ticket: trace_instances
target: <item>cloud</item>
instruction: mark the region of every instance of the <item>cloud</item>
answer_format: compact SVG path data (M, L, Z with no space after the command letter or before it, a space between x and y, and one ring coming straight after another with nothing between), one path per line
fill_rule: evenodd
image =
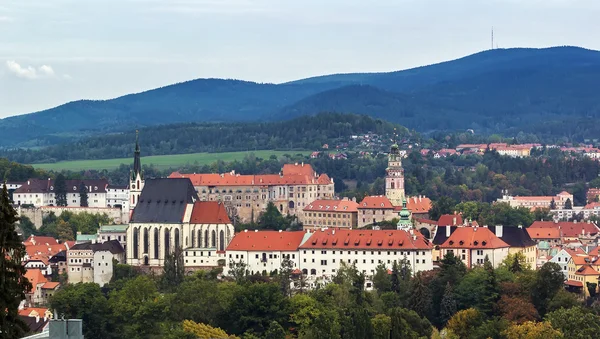
M14 20L13 18L6 16L0 16L0 23L5 22L13 22Z
M10 73L20 78L28 79L32 80L35 79L46 78L50 78L55 77L55 72L52 67L47 65L43 65L37 68L30 66L23 66L13 60L7 60L6 63L6 67Z

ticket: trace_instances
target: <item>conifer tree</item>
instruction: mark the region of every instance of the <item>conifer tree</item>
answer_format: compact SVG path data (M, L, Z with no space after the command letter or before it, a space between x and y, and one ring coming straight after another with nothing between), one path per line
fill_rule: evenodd
M445 289L441 304L440 314L442 322L445 324L457 311L457 303L455 299L452 287L450 283L448 282Z
M67 193L66 180L63 174L59 174L56 179L54 184L54 188L56 205L59 206L67 206Z
M80 205L82 207L88 207L88 200L87 189L84 183L82 182L81 182L79 187Z
M494 312L494 308L499 299L500 295L499 285L497 281L494 269L489 259L486 254L483 267L486 273L486 278L484 282L483 291L483 299L479 307L480 311L488 316L492 316Z
M6 185L4 184L0 194L0 315L0 333L2 338L16 338L25 334L25 330L26 325L21 322L18 317L18 308L21 301L25 299L25 292L31 290L31 285L28 280L24 277L26 270L21 261L25 253L25 248L20 238L15 229L15 224L18 220L17 213L11 205Z

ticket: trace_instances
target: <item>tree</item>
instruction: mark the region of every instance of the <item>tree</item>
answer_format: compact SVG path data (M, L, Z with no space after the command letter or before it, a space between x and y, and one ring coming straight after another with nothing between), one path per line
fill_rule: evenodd
M446 286L440 307L441 307L440 312L441 319L444 324L457 312L457 304L454 295L452 287L448 281Z
M287 228L285 224L285 220L273 202L269 202L265 210L259 217L257 224L259 229L268 230L284 230Z
M21 229L23 236L23 238L27 238L31 235L38 235L39 233L37 229L33 223L29 218L25 216L21 216L18 224L20 229Z
M17 213L10 202L7 188L4 184L0 193L0 302L0 332L4 338L13 338L20 337L26 333L25 326L18 317L18 310L21 300L25 299L24 291L29 291L32 287L30 282L24 276L26 270L21 260L26 253L25 248L15 229L15 225L18 220Z
M287 297L291 297L291 293L292 273L294 264L292 260L287 256L283 255L283 258L281 262L281 267L278 276L279 281L282 293Z
M529 321L535 321L539 319L538 313L533 304L529 301L522 298L516 297L511 297L503 295L498 303L498 308L504 319L508 320L512 323L520 324Z
M559 289L558 291L550 301L547 306L547 312L551 312L563 308L567 309L581 305L582 303L578 298L576 294L569 292L563 289Z
M456 201L448 196L443 196L433 203L431 208L429 212L429 215L432 220L438 220L441 215L448 214L453 214L456 205Z
M511 325L508 329L503 332L504 336L508 339L559 339L564 338L563 334L558 330L553 328L549 322L527 322L523 324L515 324Z
M282 326L277 322L273 320L270 324L268 329L265 334L265 339L285 339L286 335L286 333Z
M468 338L469 333L471 333L476 327L480 326L482 322L482 317L478 310L472 308L471 308L457 312L448 322L446 328L450 330L460 338Z
M80 204L81 207L88 207L88 199L87 188L84 183L85 182L81 182L79 186L79 190Z
M570 338L576 339L580 339L597 337L600 332L600 317L581 307L574 307L567 309L562 308L547 314L545 318L555 329L559 330Z
M308 327L302 327L299 336L300 339L341 339L340 333L341 329L341 326L339 322L337 313L333 310L322 310L319 314L319 316L313 319Z
M494 269L487 255L485 255L483 269L485 273L485 278L483 282L483 296L482 301L478 307L485 315L490 316L494 315L494 309L496 304L500 297L499 294L499 286L496 277Z
M56 178L56 179L54 183L54 188L56 205L59 206L66 206L68 205L67 198L67 192L66 181L65 177L61 172Z
M242 261L235 262L232 260L230 260L229 265L229 275L233 277L235 281L239 284L242 284L250 273L247 268L247 264Z
M387 339L390 337L391 325L391 319L389 316L382 314L378 314L373 318L371 319L371 323L373 330L373 339Z
M238 337L228 335L226 332L219 328L217 328L201 323L196 323L190 320L184 320L182 324L184 332L192 334L195 338L202 339L232 339ZM266 337L269 338L278 338L276 337Z
M545 221L552 220L552 215L549 208L536 208L533 212L534 219L537 221Z
M541 316L545 315L547 311L547 305L563 286L564 277L559 264L548 262L537 271L535 282L532 288L532 301Z
M376 267L376 271L373 277L373 284L375 288L380 294L391 291L392 287L392 282L389 274L385 264L381 263Z
M74 235L72 226L67 222L63 220L58 220L58 221L55 225L55 230L57 238L62 241L70 241L75 240L75 236Z
M596 296L597 292L597 288L598 284L596 283L587 282L586 284L586 288L587 288L591 299L594 299Z
M572 203L570 199L571 198L567 198L567 200L565 202L564 209L566 209L570 210L574 207L572 207Z
M556 208L556 203L554 198L553 197L550 203L550 210L555 210Z
M163 270L161 281L162 289L167 291L171 291L182 283L184 279L185 275L184 261L183 256L183 252L181 248L175 248L175 250L165 255Z
M431 336L432 330L431 323L425 318L421 318L416 312L401 308L394 308L389 311L389 315L391 319L391 324L390 339L417 338L425 337L427 338Z

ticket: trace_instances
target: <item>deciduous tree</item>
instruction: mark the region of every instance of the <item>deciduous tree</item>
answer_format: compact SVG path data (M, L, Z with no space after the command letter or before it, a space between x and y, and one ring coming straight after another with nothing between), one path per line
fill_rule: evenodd
M559 330L569 338L576 339L594 338L598 336L600 332L600 317L593 313L580 307L575 307L567 309L562 308L547 314L545 318L555 329Z
M527 322L522 324L513 324L506 330L503 333L507 339L560 339L564 338L563 334L558 330L553 328L549 322Z

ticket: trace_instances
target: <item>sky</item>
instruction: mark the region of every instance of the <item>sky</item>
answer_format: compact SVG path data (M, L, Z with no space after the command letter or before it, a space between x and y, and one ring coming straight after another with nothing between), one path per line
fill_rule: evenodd
M228 78L279 83L322 74L400 70L454 59L491 48L491 26L498 48L570 45L600 50L600 0L253 0L0 0L0 118L47 109L70 101L82 99L107 99L197 78Z

